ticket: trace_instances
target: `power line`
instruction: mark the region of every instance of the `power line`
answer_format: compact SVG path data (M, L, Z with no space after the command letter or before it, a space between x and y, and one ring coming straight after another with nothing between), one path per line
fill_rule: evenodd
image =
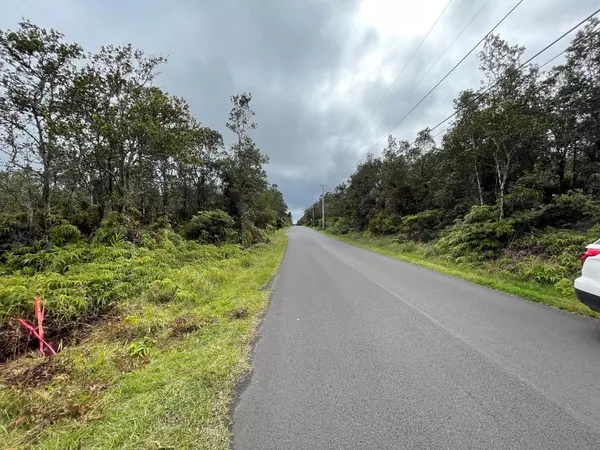
M437 87L454 72L455 69L459 67L466 58L471 55L484 40L500 25L504 22L504 20L525 0L519 0L519 2L496 24L474 47L435 85L431 88L428 92L412 109L407 112L403 118L394 125L387 134L391 133L397 127L427 98L428 98L430 94L434 92ZM380 141L377 145L382 141Z
M557 38L516 68L516 70L520 70L540 55L549 49L561 40L600 12L600 8L594 12ZM469 104L470 106L473 102L477 101L487 93L503 81L503 77L474 97ZM454 112L433 127L428 129L431 132L438 128L449 120L454 117L468 105L465 105ZM369 152L360 159L353 168L349 171L337 182L335 186L345 178L351 170L357 168L360 163L367 155L371 154L371 151L379 145L383 139L383 137L376 145L371 148ZM539 67L541 68L547 65L569 50L567 48L547 61ZM433 138L438 136L451 127L448 127L437 133ZM385 136L389 135L396 127L395 125ZM413 141L409 146L414 144L417 141Z
M437 64L441 59L450 49L479 15L490 2L492 0L487 0L458 34L453 40L439 56L436 60L421 77L416 84L411 87L406 94L395 107L382 122L378 128L364 141L361 147L365 146L371 139L382 127L387 121L398 109L404 102L410 94L423 80Z
M519 0L502 18L468 53L439 81L397 124L387 133L364 155L359 160L355 165L356 166L375 148L380 144L383 140L388 135L414 111L436 88L455 71L474 50L499 26L508 18L524 0ZM343 180L354 167L343 175Z
M543 64L538 67L538 69L541 69L555 60L562 55L568 51L568 48L567 48L562 51Z
M559 53L554 56L539 66L538 65L538 69L540 69L546 66L568 51L570 49L566 48ZM434 139L436 138L452 127L448 126L431 137ZM414 140L409 146L414 144L415 142Z
M393 81L388 87L386 91L368 117L359 129L354 137L351 142L355 140L360 134L366 125L370 120L376 111L380 106L400 77L404 72L408 66L420 49L427 38L431 33L441 18L452 2L454 0L449 0L441 12L419 44L407 61L401 70ZM344 152L349 149L349 145L344 151Z
M529 63L538 56L546 51L569 34L600 12L600 8L594 12L557 38L545 47L519 66L518 65L517 70L522 68ZM458 109L453 113L444 119L432 128L429 130L432 131L436 129L456 115L464 109L464 107ZM488 92L497 86L502 80L502 78L495 83L490 86L475 97L472 102L478 101L482 97ZM544 64L544 66L566 51L565 50L551 60Z

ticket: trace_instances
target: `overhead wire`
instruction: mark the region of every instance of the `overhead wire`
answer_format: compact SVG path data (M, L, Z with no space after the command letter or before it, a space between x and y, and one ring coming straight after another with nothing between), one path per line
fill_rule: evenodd
M388 87L384 94L369 115L350 142L355 140L360 134L369 121L370 121L374 114L381 105L393 87L409 65L421 48L425 41L429 36L450 5L454 0L449 0L443 9L411 55L393 81ZM348 150L349 146L344 151Z
M541 69L554 61L568 51L568 48L566 48L560 52L542 64L538 66L538 69ZM448 126L431 137L434 139L436 138L452 127ZM408 145L414 145L414 140L413 142Z
M526 61L517 67L517 71L522 68L554 45L600 12L600 8L578 23L535 54ZM464 109L464 107L458 109L453 113L441 121L432 128L429 129L430 132L438 128L456 115ZM472 101L473 102L477 101L485 95L485 94L497 86L503 80L501 79L496 82L477 95ZM545 63L544 66L567 51L566 49L557 55L551 60Z
M478 43L470 49L468 53L462 57L442 79L438 81L420 101L388 132L373 146L371 150L361 157L357 163L342 176L342 180L365 158L370 154L372 150L378 146L383 140L388 135L414 111L438 86L446 79L465 61L467 57L471 55L484 40L494 31L522 4L524 0L519 0L500 20L495 26L482 37Z
M543 64L537 67L540 69L541 69L555 60L561 56L568 51L568 48L567 48L562 51Z
M599 8L551 42L524 62L518 66L516 70L519 70L526 66L543 53L548 50L565 37L581 26L600 12L600 8ZM466 107L479 100L487 93L499 85L504 80L501 78L478 94L473 98L469 104L458 109L434 126L427 129L430 133L457 115ZM347 172L334 186L334 187L346 177L350 171L355 169L365 157L371 153L383 140L387 136L402 122L404 118L399 122L381 139L356 163L354 167ZM569 50L567 48L538 67L540 68L544 67ZM438 136L448 129L448 127L435 135L434 138ZM412 145L416 142L414 141L409 145ZM520 2L515 6L519 6Z
M463 28L446 48L438 57L436 60L413 86L408 90L406 94L382 122L378 128L360 145L364 147L371 139L383 126L387 121L398 109L404 102L410 94L423 80L431 71L456 42L490 2L492 0L487 0Z

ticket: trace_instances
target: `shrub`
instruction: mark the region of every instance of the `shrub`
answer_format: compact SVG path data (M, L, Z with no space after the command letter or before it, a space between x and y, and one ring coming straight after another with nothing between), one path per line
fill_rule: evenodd
M170 219L168 215L164 214L160 216L149 226L152 231L169 230L172 228Z
M567 227L571 226L587 228L595 224L600 216L600 204L591 197L585 194L580 190L575 190L567 193L554 196L551 204L546 206L543 211L542 220L542 225L550 225L558 227Z
M506 211L510 213L516 211L529 210L539 206L541 204L542 194L537 190L525 187L521 185L516 185L510 193L505 196L505 203Z
M573 283L570 279L564 278L563 278L554 284L554 287L558 290L564 295L572 295L573 293Z
M464 257L475 259L483 259L497 256L502 249L507 247L513 241L532 229L539 215L539 212L522 212L498 221L495 215L497 208L486 206L474 206L463 221L459 221L445 230L436 244L436 249L455 258Z
M555 262L550 261L544 258L533 257L529 257L516 264L513 277L514 276L526 281L534 281L541 284L554 285L564 278L571 275L569 269Z
M285 218L281 217L277 217L276 222L276 228L279 229L284 228L286 225L287 227L287 222Z
M76 213L68 218L69 222L76 226L84 235L91 235L95 229L100 226L102 219L98 205L92 205L86 206L84 205L78 209Z
M351 230L351 227L349 222L345 217L344 219L343 217L338 219L334 222L333 226L329 228L330 232L333 234L340 235L344 235L348 234Z
M24 214L0 214L0 252L7 250L15 243L27 245L32 245L35 241L41 237L41 230L34 223L34 227L30 229L27 224L27 220Z
M370 233L377 235L389 235L398 233L400 224L400 218L396 217L391 217L380 215L378 215L369 221L367 228Z
M254 245L260 243L266 243L270 242L270 239L264 231L256 226L252 223L248 222L244 228L243 245L249 246Z
M81 233L78 228L70 224L65 223L53 226L51 230L51 244L58 246L62 246L68 243L74 243L79 241Z
M234 235L233 227L235 222L227 213L221 210L213 210L209 211L201 211L181 227L181 234L188 239L195 240L201 243L216 244L231 241Z
M585 233L579 233L572 230L548 228L547 229L529 234L513 242L510 247L513 250L517 250L529 254L552 256L568 253L566 254L578 255L582 252L585 245L598 238Z
M106 219L102 220L100 227L95 231L92 238L92 242L96 244L101 244L113 246L125 241L128 233L126 221L123 216L116 212L111 212Z
M464 218L464 222L469 223L477 223L497 220L499 217L499 209L497 206L483 205L476 205L471 207L471 210L466 214Z
M439 223L438 211L434 210L427 210L416 214L403 217L399 229L400 232L411 240L425 242L435 238L436 228Z

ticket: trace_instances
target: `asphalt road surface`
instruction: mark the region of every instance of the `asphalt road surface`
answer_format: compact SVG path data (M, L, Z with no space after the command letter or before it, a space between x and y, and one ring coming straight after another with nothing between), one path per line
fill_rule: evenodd
M314 449L561 449L600 448L600 322L546 307L354 247L306 228L294 227L289 233L289 245L275 285L272 300L255 349L252 376L240 394L233 416L234 449Z

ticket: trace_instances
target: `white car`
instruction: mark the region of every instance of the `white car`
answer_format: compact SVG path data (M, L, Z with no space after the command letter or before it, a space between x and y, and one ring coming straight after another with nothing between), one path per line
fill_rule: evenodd
M575 280L574 286L576 294L579 300L595 311L600 312L600 239L586 247L586 251L581 255L582 266L582 275Z

